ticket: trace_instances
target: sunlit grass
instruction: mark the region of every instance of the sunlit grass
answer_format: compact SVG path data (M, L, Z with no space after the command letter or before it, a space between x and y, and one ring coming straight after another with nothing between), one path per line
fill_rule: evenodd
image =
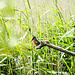
M25 10L17 9L19 8L14 8L14 5L10 10L10 7L5 8L5 6L0 8L0 44L0 74L5 74L10 75L8 74L15 75L37 75L56 75L54 74L58 75L58 73L62 74L63 75L74 74L75 70L74 65L74 57L58 51L51 48L45 47L41 48L43 49L35 50L35 46L34 45L32 41L31 43L32 35L33 35L37 37L40 41L43 40L49 40L50 42L51 43L55 45L60 46L73 52L74 52L74 37L75 39L74 30L75 21L74 23L75 14L73 18L70 10L70 19L65 18L65 20L64 21L63 12L62 14L57 4L57 0L53 0L54 4L56 8L52 7L48 5L47 4L46 8L50 8L52 10L45 10L44 5L36 5L36 11L34 12L37 12L36 15L32 12L34 11L31 6L31 3L27 0L27 2L25 5ZM39 9L39 7L42 7L42 10ZM4 8L6 9L3 9Z

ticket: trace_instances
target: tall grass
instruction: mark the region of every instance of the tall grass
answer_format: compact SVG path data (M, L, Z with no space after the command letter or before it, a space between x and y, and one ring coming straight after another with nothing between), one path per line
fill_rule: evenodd
M44 47L38 50L36 50L34 45L32 41L31 43L32 35L33 35L37 37L40 41L43 40L49 40L52 44L60 46L73 52L75 51L74 47L75 41L74 43L75 33L74 35L75 27L75 17L74 13L72 14L70 10L69 14L70 13L69 19L65 18L64 15L60 9L58 5L58 0L53 0L53 2L54 6L49 5L49 4L47 5L43 3L39 5L34 4L36 5L35 6L29 1L31 0L27 0L24 4L25 9L24 10L17 8L16 8L12 3L9 8L9 4L11 3L7 2L7 7L1 8L0 9L1 13L0 11L0 74L15 75L61 75L59 74L65 75L69 75L69 74L73 75L75 72L74 64L75 60L73 56L68 55L62 52L52 49L53 48ZM74 12L74 9L71 10ZM37 9L34 9L35 8Z

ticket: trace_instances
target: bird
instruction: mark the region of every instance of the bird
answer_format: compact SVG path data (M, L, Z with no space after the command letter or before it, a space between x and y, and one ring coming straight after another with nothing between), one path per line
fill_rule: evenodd
M38 40L37 39L35 36L33 36L32 41L34 42L35 46L36 46L40 45L40 41Z

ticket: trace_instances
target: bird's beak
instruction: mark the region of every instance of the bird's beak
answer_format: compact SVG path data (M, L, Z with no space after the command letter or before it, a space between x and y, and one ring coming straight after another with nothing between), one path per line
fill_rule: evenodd
M32 38L31 43L33 40Z

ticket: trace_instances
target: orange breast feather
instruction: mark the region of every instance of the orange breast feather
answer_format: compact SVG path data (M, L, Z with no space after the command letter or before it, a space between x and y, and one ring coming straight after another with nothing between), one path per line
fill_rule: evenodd
M38 46L37 41L33 40L34 44L37 46Z

